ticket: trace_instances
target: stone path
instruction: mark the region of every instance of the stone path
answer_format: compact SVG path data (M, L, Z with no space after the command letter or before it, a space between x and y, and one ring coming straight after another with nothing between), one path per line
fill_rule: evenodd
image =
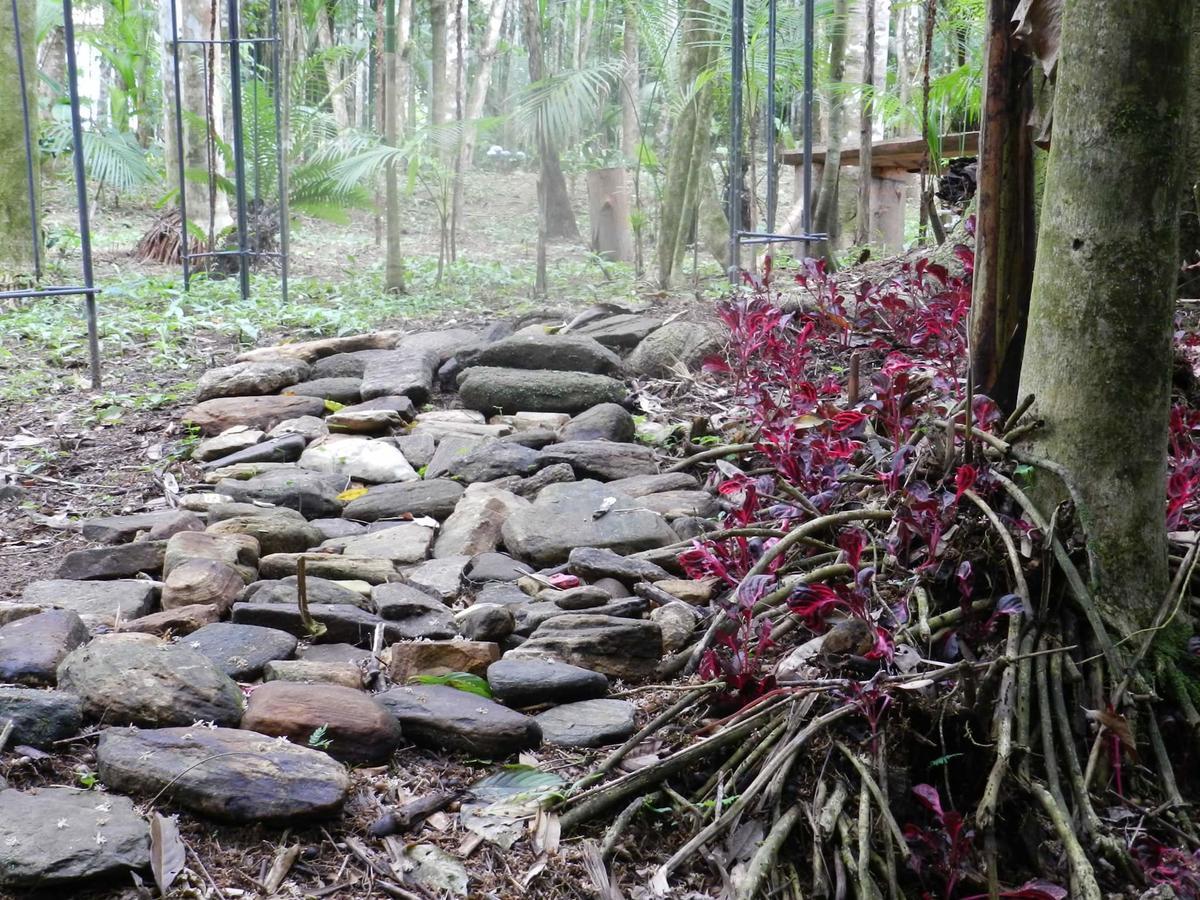
M635 704L608 698L613 681L645 679L701 619L714 586L682 579L673 558L683 540L712 526L718 503L690 474L662 474L656 451L637 441L631 380L697 364L716 344L708 328L641 315L611 314L582 323L572 334L549 334L542 326L404 334L388 332L260 348L200 378L197 403L182 418L199 435L192 452L205 486L179 496L179 507L86 521L82 532L95 546L65 554L54 576L29 584L20 603L0 603L0 734L9 722L8 747L50 748L84 731L99 733L96 759L102 794L65 788L0 789L0 888L53 887L133 869L147 876L150 825L131 801L154 800L218 822L278 824L342 816L351 786L348 767L400 762L411 745L498 762L539 746L590 748L624 742L640 724ZM642 597L680 598L662 606Z

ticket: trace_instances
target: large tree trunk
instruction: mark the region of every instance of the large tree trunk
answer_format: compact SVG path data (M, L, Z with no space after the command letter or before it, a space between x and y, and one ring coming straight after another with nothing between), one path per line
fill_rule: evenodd
M639 158L639 133L640 66L636 0L624 0L623 52L623 62L621 86L621 110L622 114L621 151L627 162L633 163Z
M448 4L451 0L430 0L430 21L431 37L430 60L431 65L430 88L430 123L435 126L447 123L450 119L450 89L448 81Z
M1021 393L1036 395L1035 414L1046 422L1034 441L1034 452L1064 467L1073 477L1081 518L1097 568L1096 599L1104 615L1127 630L1146 626L1167 592L1168 574L1164 511L1180 186L1185 149L1189 48L1194 3L1175 0L1072 0L1065 11L1055 104L1054 132L1037 255ZM1040 497L1048 513L1055 498Z
M696 216L702 172L709 164L713 90L711 81L692 93L671 128L671 137L660 217L657 251L659 284L664 289L669 288L675 271L681 263ZM689 90L703 70L712 63L717 47L704 13L707 5L703 0L692 0L686 8L680 29L682 40L679 83Z
M1027 125L1032 103L1030 59L1015 47L1011 23L1017 0L988 0L988 27L984 73L984 107L981 126L973 302L970 323L971 365L975 390L990 395L1009 411L1015 406L1035 252L1033 147Z
M399 144L407 90L407 75L413 0L385 0L384 73L382 97L382 114L385 143L394 147ZM401 246L400 195L397 165L394 161L385 171L386 225L385 290L399 294L405 290L405 268Z
M0 54L0 290L26 281L34 275L34 237L27 181L27 159L23 121L21 92L19 86L14 27L11 7L7 5L0 12L0 46L8 51ZM36 3L31 0L19 0L18 7L21 24L22 55L26 77L26 98L33 120L31 127L36 128L37 105L36 86ZM35 165L34 176L39 174Z
M472 167L477 136L476 121L482 116L491 80L492 70L497 53L507 0L492 0L483 43L479 56L479 66L473 77L469 97L464 114L464 122L456 166L451 221L451 237L452 259L456 254L457 233L464 215L465 177Z
M1189 133L1183 185L1180 244L1180 260L1181 266L1179 286L1181 296L1195 298L1200 292L1200 48L1200 15L1195 15L1192 30L1192 57L1190 67L1189 106L1188 123Z
M542 189L541 194L545 236L548 240L561 239L579 239L579 233L557 150L549 137L540 129L537 137ZM535 0L521 0L523 33L528 52L530 83L536 83L545 77L539 2Z
M835 264L833 251L838 221L838 192L842 136L844 128L843 119L844 103L840 91L830 91L827 99L828 115L826 139L826 154L819 184L819 194L814 207L813 226L815 233L824 233L828 237L814 245L814 255L824 257L831 269ZM849 0L835 0L833 20L829 28L830 40L829 70L831 83L838 83L844 79L846 60L846 25Z
M210 242L233 222L227 196L217 182L225 177L224 157L215 145L225 126L222 52L210 46L181 43L179 47L183 145L168 162L167 168L172 186L183 189L189 222L205 233ZM171 0L175 3L179 40L221 40L220 6L214 18L212 0ZM164 119L174 141L174 104L175 90L172 62L170 6L169 2L160 5L160 32L165 40L162 58ZM189 175L182 186L177 184L177 159L180 152Z
M339 130L347 130L351 124L350 111L347 99L344 81L339 63L336 59L326 58L323 64L327 85L328 97L335 122ZM317 11L316 17L317 21L318 44L321 50L331 50L337 46L334 31L331 8L323 7Z

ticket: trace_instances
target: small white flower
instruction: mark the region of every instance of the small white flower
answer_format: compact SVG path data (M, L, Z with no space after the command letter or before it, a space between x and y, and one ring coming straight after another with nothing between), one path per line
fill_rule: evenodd
M111 811L112 807L111 801L106 801L94 807L94 810L100 812L107 812Z
M108 824L110 820L109 817L99 817L97 820L97 826L103 826Z
M182 734L180 738L183 741L190 741L194 740L194 736L191 732Z
M10 837L5 840L5 845L9 847L14 847L19 844L19 840L14 837Z
M192 649L200 649L202 646L201 642L197 641L192 641L187 645Z
M154 755L154 751L148 750L141 753L138 757L138 761L145 761L150 759Z
M274 738L274 744L280 746L286 745L290 742L287 737L282 735Z
M102 845L107 843L109 839L99 832L97 832L95 839L97 845Z
M55 827L60 830L67 828L69 823L67 819L63 818L58 820L55 824Z

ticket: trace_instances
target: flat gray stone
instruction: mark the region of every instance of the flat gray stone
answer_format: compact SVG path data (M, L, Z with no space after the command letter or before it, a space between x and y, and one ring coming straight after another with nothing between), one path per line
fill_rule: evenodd
M10 740L10 746L28 745L37 748L49 748L57 741L68 739L78 734L82 728L83 709L81 700L75 695L60 691L15 687L0 686L0 721L12 720L14 727Z
M303 469L339 475L369 483L385 483L415 481L419 477L400 451L390 442L358 436L338 436L323 439L310 445L300 457L299 466Z
M244 481L229 479L221 481L216 487L216 491L235 500L244 502L259 501L296 510L308 518L334 517L341 514L344 505L337 496L349 486L349 480L345 475L324 474L297 469L269 471Z
M319 544L324 538L321 532L307 521L301 513L286 507L277 507L258 509L248 514L226 516L219 506L209 513L211 523L206 530L211 534L222 535L239 534L248 535L257 540L262 555L303 552ZM224 504L227 508L236 504Z
M384 519L399 519L410 515L415 518L427 516L440 520L447 518L453 511L464 491L462 485L448 479L434 479L422 481L383 485L369 488L367 494L349 502L345 507L344 518L367 522L373 522Z
M55 579L32 582L27 585L21 598L26 603L45 608L58 608L71 610L85 619L106 620L110 621L118 617L126 621L147 615L154 607L155 591L153 583L143 580L121 579L106 581L81 581Z
M615 403L605 403L593 407L572 418L560 431L560 439L565 442L602 440L623 443L630 443L635 439L636 428L633 416L623 407Z
M359 536L334 539L325 543L324 548L341 549L346 555L389 560L397 564L412 564L424 560L429 556L436 534L433 528L413 523L405 523Z
M682 472L672 473L637 475L614 480L608 483L609 488L634 498L638 498L651 494L672 491L681 491L700 490L701 483L692 475Z
M293 658L299 642L295 636L277 629L226 622L219 622L204 626L191 634L180 643L206 657L229 677L240 682L257 679L268 662Z
M515 631L515 619L512 611L508 605L476 603L455 615L454 619L462 636L471 641L494 643L504 643Z
M447 686L414 684L397 687L375 696L399 721L406 737L420 746L460 751L479 756L504 756L540 746L541 734L535 720L482 697Z
M187 530L199 531L204 529L203 521L193 513L183 510L170 509L160 511L130 515L105 517L85 520L80 531L85 539L99 543L116 544L129 542L140 532L150 533L150 540L164 540L176 531Z
M487 482L513 475L525 477L532 474L544 465L538 451L507 439L497 439L484 442L476 446L465 455L454 459L449 465L450 476L464 483Z
M547 657L596 671L615 678L636 679L647 677L655 672L663 652L661 631L656 622L619 618L584 613L559 616L545 621L526 642L508 653L505 657L515 659Z
M307 443L307 439L302 435L288 434L268 440L223 456L213 458L206 462L203 467L206 471L214 470L242 464L257 463L290 463L299 459Z
M507 657L491 664L487 671L487 680L495 698L511 706L519 707L553 703L566 703L599 698L607 695L609 684L606 675L584 668L547 659L523 659Z
M490 582L514 582L532 571L531 567L505 554L494 552L482 552L473 557L464 571L464 581L480 585Z
M628 443L619 443L607 440L586 440L582 441L566 441L549 446L539 453L544 464L568 463L579 478L593 478L603 481L611 481L633 476L656 474L658 469L657 457L653 450L643 445Z
M563 608L555 602L534 601L517 607L514 611L515 623L515 633L522 636L528 636L534 633L543 623L560 616L573 615L575 611ZM611 599L602 605L589 608L586 612L593 615L614 617L626 619L639 619L647 611L648 603L644 599L637 597Z
M258 362L237 362L231 365L207 370L198 380L197 391L199 400L205 401L213 398L273 394L308 377L310 366L299 360L275 360Z
M597 747L621 743L629 739L636 731L636 706L626 701L607 699L593 699L558 706L539 714L535 718L542 729L544 741L547 745L580 748Z
M80 696L86 716L113 725L133 724L148 727L161 727L190 724L199 720L212 721L222 725L236 725L242 715L242 695L236 684L205 656L184 646L168 644L150 636L135 634L113 634L100 636L69 654L58 669L58 687Z
M425 479L438 479L450 474L454 465L467 458L488 439L482 436L470 434L448 433L439 439L436 451L426 467Z
M519 369L572 371L608 375L619 374L622 369L621 359L611 350L588 336L544 334L517 334L486 346L471 358L471 365Z
M360 400L361 378L351 376L349 377L323 377L297 383L286 388L281 393L285 395L317 397L343 404L357 404Z
M311 374L313 378L323 379L328 378L354 378L360 381L370 360L388 358L395 351L375 349L336 354L319 359L312 365Z
M150 836L148 824L137 814L132 801L124 797L65 787L46 787L30 791L0 790L0 888L59 889L82 881L115 877L131 871L148 869L150 862Z
M0 627L0 682L32 686L55 686L57 679L57 667L70 652L87 641L89 637L88 629L78 614L70 610L48 610L37 615L23 618Z
M435 352L418 350L398 350L386 356L377 357L368 361L362 377L361 394L363 400L369 400L380 396L397 395L408 396L416 406L426 404L433 389L433 377L439 362L439 356Z
M624 554L676 543L677 537L663 518L655 513L639 508L637 501L609 491L605 486L593 480L575 483L554 484L544 488L530 508L510 514L502 529L504 545L509 552L536 565L553 565L566 561L573 548L585 546L605 548ZM608 511L598 517L596 513L603 509Z
M469 486L453 513L439 529L432 553L437 558L466 555L472 557L495 550L500 541L503 524L510 514L529 507L529 501L509 492L485 483L477 483Z
M586 546L579 546L571 551L568 560L568 572L588 581L593 581L603 578L614 578L625 582L642 581L659 581L672 577L665 569L651 562L625 556L605 548Z
M154 729L108 729L101 734L96 754L100 780L111 790L175 803L190 811L219 821L235 823L325 818L339 814L348 795L350 783L345 767L322 752L246 730L198 727Z
M107 547L70 551L65 557L59 567L57 574L60 579L80 580L129 578L140 573L156 573L162 569L166 547L166 541L147 541Z
M312 603L356 606L368 612L372 611L371 601L360 593L343 586L329 579L308 575L306 579L307 600ZM292 575L276 580L262 580L247 586L239 600L246 602L283 604L294 606L298 605L298 576Z
M401 582L375 586L372 592L372 600L380 617L392 623L403 632L404 639L413 640L423 639L434 640L444 640L456 637L458 633L452 611L439 599L435 598L415 587Z
M461 378L459 388L460 398L465 406L488 414L503 413L511 414L519 411L579 413L598 404L623 401L627 392L624 383L607 376L587 373L483 367L468 368Z
M326 627L325 633L315 638L310 637L301 617L298 607L280 604L238 603L232 607L232 622L236 624L253 625L279 630L300 638L311 639L318 643L346 643L370 647L376 626L384 621L377 616L351 605L309 604L310 617ZM394 641L404 638L403 632L393 623L385 623L385 640Z
M460 591L463 570L470 560L470 556L450 556L429 560L415 567L405 570L404 575L408 582L432 595L437 596L449 601L456 597Z
M605 317L585 324L575 329L573 333L591 337L603 345L612 349L627 350L634 348L653 332L663 325L663 320L656 317L633 313Z
M425 468L432 460L436 451L436 440L432 435L419 433L400 435L387 439L398 448L413 467L418 470Z

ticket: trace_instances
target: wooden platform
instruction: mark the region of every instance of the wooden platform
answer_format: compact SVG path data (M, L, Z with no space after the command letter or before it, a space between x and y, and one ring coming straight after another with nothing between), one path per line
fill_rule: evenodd
M873 174L902 171L909 173L919 173L924 155L924 142L921 137L885 140L872 144L871 165ZM978 155L979 131L943 135L941 147L943 158ZM840 166L859 166L859 145L852 145L841 148ZM803 150L787 150L780 154L781 165L801 166L803 162ZM813 165L824 166L826 151L824 147L813 147Z

